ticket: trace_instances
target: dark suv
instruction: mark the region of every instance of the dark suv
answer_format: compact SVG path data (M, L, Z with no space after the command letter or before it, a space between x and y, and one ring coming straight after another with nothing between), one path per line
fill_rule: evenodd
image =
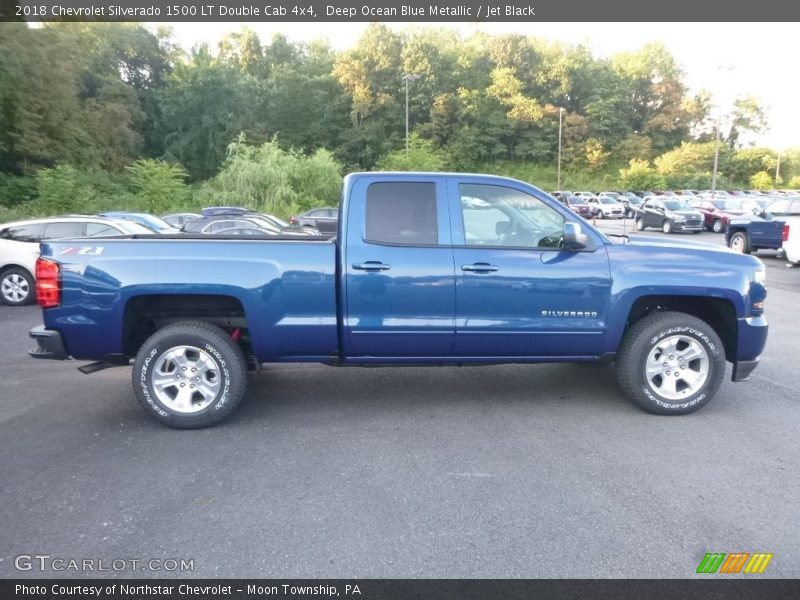
M698 211L689 207L685 200L677 197L651 197L646 198L642 206L636 213L635 217L636 229L640 231L648 227L660 228L665 234L679 231L690 231L694 233L700 233L703 229L703 215Z

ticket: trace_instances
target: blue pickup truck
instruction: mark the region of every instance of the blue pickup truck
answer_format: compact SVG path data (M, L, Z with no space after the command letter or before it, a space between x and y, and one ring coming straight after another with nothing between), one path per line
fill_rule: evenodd
M730 220L725 232L727 245L735 251L747 254L763 249L777 250L781 248L785 237L784 230L787 218L800 216L800 195L780 199L770 204L757 214L749 217L735 217Z
M709 402L722 383L726 361L733 363L732 381L744 381L755 367L767 340L765 269L760 260L722 248L701 247L655 238L607 237L542 190L520 181L485 175L405 173L355 173L344 178L337 238L277 236L241 239L153 236L45 242L37 266L37 299L43 308L44 324L30 332L39 345L31 354L35 358L93 360L82 372L133 362L133 387L138 401L156 419L175 428L205 427L223 421L244 397L248 369L266 362L314 362L332 365L451 365L560 362L615 362L620 389L639 407L656 414L686 414Z

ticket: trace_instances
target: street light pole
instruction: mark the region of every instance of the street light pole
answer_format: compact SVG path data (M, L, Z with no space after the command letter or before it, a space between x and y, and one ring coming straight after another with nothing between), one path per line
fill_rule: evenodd
M715 197L716 193L716 186L718 173L719 153L720 138L721 116L721 109L718 108L716 127L715 145L714 164L712 178L712 189L711 187L712 197ZM718 71L734 71L734 66L718 65L717 68Z
M405 74L402 78L405 83L405 145L406 155L409 151L409 81L414 81L418 80L420 76L415 74Z
M712 180L712 188L711 186L712 197L715 197L716 193L716 189L718 170L719 153L720 135L720 121L719 116L716 123L715 147L714 162Z
M557 188L560 192L561 188L561 166L562 144L562 117L564 112L564 108L562 106L559 110L559 124L558 147L557 176Z

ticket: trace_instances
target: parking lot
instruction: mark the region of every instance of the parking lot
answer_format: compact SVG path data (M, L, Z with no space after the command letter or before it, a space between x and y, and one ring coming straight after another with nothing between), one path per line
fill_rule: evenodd
M769 341L761 364L747 383L726 382L709 406L687 417L658 417L642 412L620 395L611 365L512 365L496 367L365 369L269 364L251 384L242 407L220 427L194 431L169 430L149 418L133 399L129 368L111 369L85 377L74 362L35 361L27 357L27 331L41 321L38 307L0 307L0 452L0 577L113 576L396 578L691 577L706 552L770 552L774 555L764 577L800 577L800 470L800 401L798 367L800 352L800 268L787 268L774 251L758 254L767 266ZM15 557L38 554L67 559L192 561L192 572L135 568L93 573L17 570ZM671 235L676 241L724 244L723 235ZM615 233L632 230L630 221L601 222L600 229Z

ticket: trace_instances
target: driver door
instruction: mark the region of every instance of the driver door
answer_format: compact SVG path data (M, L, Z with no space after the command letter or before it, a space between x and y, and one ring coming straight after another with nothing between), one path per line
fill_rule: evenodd
M450 205L456 276L456 331L454 355L468 357L523 357L589 355L600 352L607 319L610 288L610 273L604 245L598 244L583 251L568 251L559 247L565 216L538 198L524 191L502 185L490 185L453 181L450 187Z

